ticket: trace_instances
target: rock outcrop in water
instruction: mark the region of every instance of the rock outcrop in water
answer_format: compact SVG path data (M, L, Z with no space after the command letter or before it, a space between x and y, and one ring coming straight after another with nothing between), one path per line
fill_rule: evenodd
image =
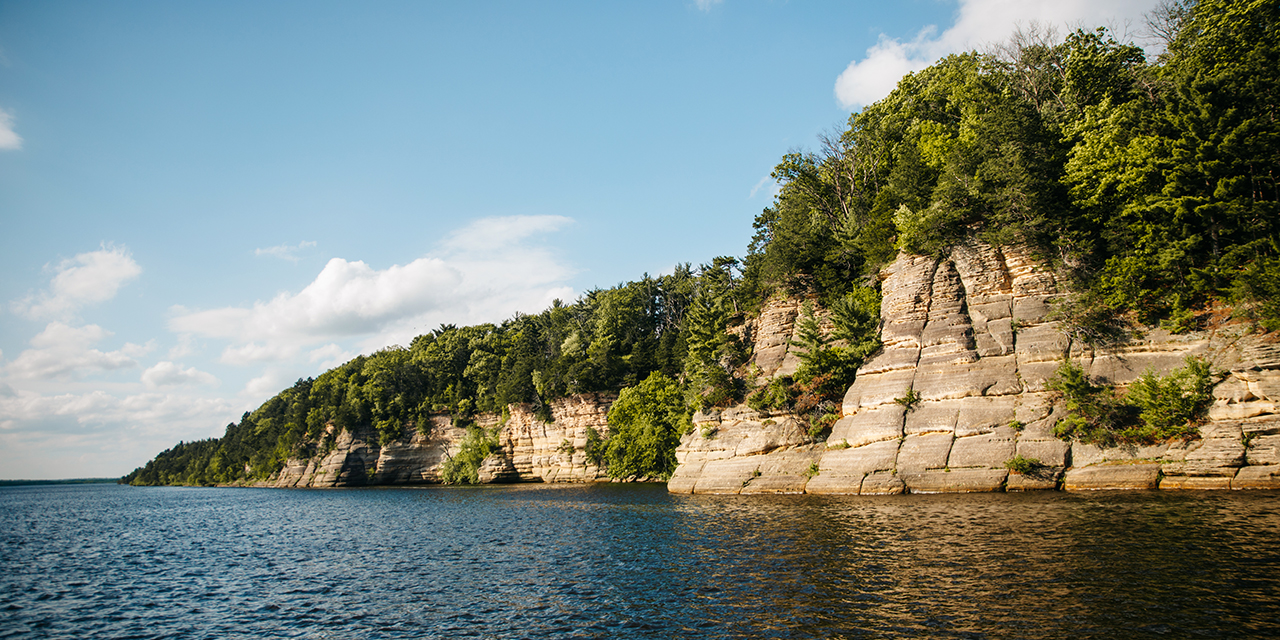
M672 492L874 494L1027 490L1280 488L1280 345L1265 343L1244 325L1178 336L1154 329L1129 345L1097 353L1070 343L1049 311L1066 293L1051 270L1018 248L998 249L971 241L943 258L903 255L882 272L882 350L863 365L844 399L841 417L824 443L812 443L793 416L762 414L743 408L694 417L697 429L684 437L676 453L680 464L668 486ZM1155 446L1106 448L1062 441L1051 430L1062 415L1044 386L1066 353L1090 375L1123 387L1148 370L1164 374L1183 366L1187 354L1208 358L1215 368L1231 372L1215 389L1215 401L1199 439ZM787 314L783 304L762 313L755 358L785 373L790 324L769 317ZM1038 459L1043 466L1034 474L1010 473L1005 464L1016 456Z

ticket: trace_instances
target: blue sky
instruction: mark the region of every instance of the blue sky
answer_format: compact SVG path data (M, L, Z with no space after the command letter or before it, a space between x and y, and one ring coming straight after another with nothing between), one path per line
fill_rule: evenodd
M121 476L178 441L210 437L300 376L313 376L355 355L407 341L441 323L499 322L517 311L537 312L556 297L571 301L586 290L746 251L753 217L772 200L771 168L787 150L813 145L819 132L841 126L851 112L887 93L900 76L948 54L1008 38L1016 25L1036 20L1060 27L1107 25L1136 33L1155 0L903 0L897 3L774 1L559 2L20 2L0 1L0 410L0 479Z

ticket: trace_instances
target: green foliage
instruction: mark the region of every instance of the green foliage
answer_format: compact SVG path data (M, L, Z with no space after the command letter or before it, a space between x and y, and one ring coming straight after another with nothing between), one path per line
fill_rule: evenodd
M441 465L440 473L442 482L446 484L475 484L479 483L478 469L486 458L499 447L495 433L490 433L479 426L468 427L457 454L450 457Z
M774 385L779 381L774 381L747 399L752 406L775 407L783 403L808 421L810 438L818 439L840 417L839 403L855 377L857 369L868 356L879 348L878 330L880 296L874 289L856 286L832 304L833 343L823 332L811 302L805 302L796 323L792 344L797 350L802 363L794 375L794 383L784 394Z
M922 399L920 395L912 388L908 388L903 396L894 398L894 402L905 409L908 412L914 409Z
M121 479L122 483L138 486L167 485L191 485L195 486L209 484L209 462L219 446L218 439L208 439L189 443L180 442L172 448L162 453L143 467L135 470Z
M1146 324L1162 321L1175 332L1194 328L1194 310L1224 296L1249 306L1266 328L1280 327L1280 272L1280 119L1274 114L1280 95L1280 5L1269 0L1206 0L1166 6L1158 30L1168 42L1168 52L1152 64L1135 44L1118 42L1106 29L1077 30L1060 39L1045 30L1023 32L988 54L957 54L904 78L889 96L851 116L846 130L822 136L819 151L788 153L773 171L781 189L774 203L758 216L744 271L745 289L764 293L780 287L797 293L816 291L828 304L892 257L892 249L935 255L975 234L996 245L1025 242L1067 268L1089 300L1073 317L1081 336L1095 344L1117 336L1115 319L1129 313Z
M1208 361L1188 355L1184 367L1162 377L1148 371L1131 384L1126 397L1127 401L1138 408L1141 425L1136 436L1142 440L1157 440L1194 437L1198 432L1195 425L1202 420L1212 402L1212 389L1214 382Z
M676 463L674 453L680 436L691 429L690 413L684 401L684 395L676 381L656 371L637 386L622 390L608 414L610 435L605 444L604 458L609 475L616 478L648 477L666 479L674 471Z
M746 399L747 405L758 411L786 410L790 408L795 399L792 390L792 381L789 377L783 376L771 380L765 385L750 393Z
M586 432L586 439L585 452L589 461L594 465L599 466L603 463L605 450L604 441L597 430L591 427L587 427Z
M1126 441L1125 430L1132 421L1134 412L1119 400L1111 387L1094 384L1080 367L1068 360L1062 360L1054 376L1047 381L1047 388L1060 395L1068 415L1057 423L1054 428L1055 435L1064 439L1074 438L1083 442L1109 446Z
M1273 241L1272 255L1262 255L1238 271L1232 286L1232 299L1238 303L1249 307L1250 311L1267 330L1280 332L1280 248L1276 248Z
M1008 460L1004 464L1005 468L1013 473L1023 475L1035 475L1043 470L1045 466L1039 459L1033 458L1026 458L1019 454Z
M1054 428L1055 435L1065 439L1074 439L1103 446L1122 444L1152 444L1178 438L1193 438L1198 436L1197 423L1202 420L1212 400L1213 381L1208 362L1189 356L1184 367L1162 377L1148 371L1132 384L1124 397L1119 397L1111 387L1092 382L1082 369L1065 359L1047 385L1050 390L1059 394L1068 414Z
M687 385L687 401L695 409L700 409L731 404L741 396L744 383L732 373L746 358L745 349L736 336L726 332L730 320L738 311L737 289L739 282L733 273L738 264L736 259L721 257L715 259L711 265L702 265L699 270L699 276L686 317L685 329L687 354L683 364L684 377Z
M558 447L557 450L561 455L572 456L576 449L570 439L564 438Z

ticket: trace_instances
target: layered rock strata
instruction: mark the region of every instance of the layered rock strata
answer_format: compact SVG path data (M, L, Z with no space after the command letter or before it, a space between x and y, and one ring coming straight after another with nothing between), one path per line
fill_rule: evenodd
M808 443L790 418L767 420L733 411L719 415L719 428L727 435L719 442L696 431L684 437L676 455L681 464L668 487L672 492L741 493L752 487L779 487L791 493L875 494L1029 490L1280 488L1280 345L1264 344L1244 328L1177 336L1155 329L1128 346L1097 354L1070 343L1049 311L1066 294L1050 269L1019 248L994 248L973 241L942 258L903 255L882 272L882 350L863 365L843 400L842 416L823 445ZM1148 370L1163 374L1184 366L1186 356L1204 357L1229 374L1215 387L1215 401L1199 439L1150 447L1104 448L1062 441L1051 429L1062 416L1044 385L1067 355L1092 376L1123 387ZM1038 460L1041 466L1032 474L1010 473L1005 464L1016 457ZM760 437L778 445L767 450L739 444Z
M430 418L428 428L420 430L413 425L406 426L400 438L380 447L377 432L368 427L341 431L330 427L321 440L329 444L313 458L288 460L280 473L265 484L278 487L325 487L400 484L425 484L441 482L440 470L445 461L457 454L466 431L453 425L449 415L437 415ZM607 412L616 396L608 394L582 394L552 401L550 422L539 421L530 405L511 405L509 419L500 423L497 416L482 416L476 423L482 428L497 429L498 449L486 459L479 470L480 482L588 482L606 478L603 472L588 460L585 451L588 429L594 429L603 436L607 431Z

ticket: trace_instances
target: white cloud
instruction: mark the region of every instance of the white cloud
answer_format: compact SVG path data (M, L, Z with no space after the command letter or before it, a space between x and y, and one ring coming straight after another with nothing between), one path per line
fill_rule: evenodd
M241 393L241 395L257 400L272 397L281 391L283 384L283 380L279 373L272 370L267 370L264 374L249 381Z
M694 0L698 9L705 12L709 12L716 5L721 4L723 0Z
M71 259L64 260L51 270L55 272L48 290L12 303L15 311L31 318L57 318L66 319L82 306L107 301L114 297L121 286L141 273L142 269L132 258L126 248L104 245L100 250L79 254Z
M519 310L531 312L543 309L554 297L568 297L573 292L561 283L572 273L551 250L529 244L532 236L556 230L572 221L561 216L515 216L480 220L444 238L438 256L427 256L379 271L363 262L333 258L309 285L297 293L285 292L268 301L260 301L249 307L229 307L198 311L175 307L169 326L174 332L231 340L220 359L230 364L281 361L296 357L303 348L345 338L368 336L375 343L402 339L406 328L419 327L419 333L443 321L461 324L500 320Z
M103 391L46 395L31 391L17 391L11 394L0 394L0 468L6 478L106 477L124 474L180 440L188 441L220 435L222 426L245 409L221 398L207 398L170 393L138 393L119 397Z
M844 108L851 109L870 104L886 96L905 74L925 68L945 55L973 49L1008 38L1018 27L1038 23L1055 27L1108 26L1122 33L1129 24L1140 23L1144 14L1155 6L1157 0L961 0L954 26L939 34L933 25L926 26L910 41L904 42L882 34L876 45L868 49L863 59L851 62L835 81L835 95Z
M220 383L214 375L200 371L193 367L183 369L180 365L170 361L162 361L144 371L140 379L150 390L165 386L173 386L193 384L200 384L216 386Z
M17 391L14 395L0 396L0 430L15 432L35 432L39 434L64 433L87 433L103 427L127 425L130 429L158 435L167 435L175 423L189 423L193 425L217 425L220 417L232 411L232 405L225 399L196 397L169 393L140 393L119 397L103 391L75 394L44 395L33 391Z
M749 198L754 198L762 189L766 189L770 196L776 196L780 191L780 187L776 181L772 178L771 174L765 174L752 188L749 194Z
M355 357L357 353L346 350L333 342L322 347L311 350L308 355L309 362L313 363L317 363L320 368L327 370L346 362Z
M305 341L309 338L358 335L374 331L389 321L427 309L439 303L439 293L457 287L462 275L439 259L423 258L404 266L393 266L380 272L361 261L349 262L338 257L330 260L314 281L298 293L281 293L269 302L257 302L250 308L230 307L205 311L187 312L179 307L169 326L177 332L249 341L286 338Z
M482 218L450 234L445 243L445 247L451 252L486 252L518 246L533 235L555 231L571 223L572 219L562 216L543 215L539 216L514 216Z
M300 350L300 346L296 344L276 342L262 343L253 342L246 344L226 347L219 358L219 362L226 364L239 365L246 365L261 362L272 362L290 359L296 356Z
M167 357L172 360L180 359L190 355L195 354L197 350L194 337L189 334L181 334L178 339L178 343L169 349Z
M269 255L296 263L301 259L296 254L303 249L316 246L316 242L312 241L302 241L297 246L282 245L266 248L259 248L255 249L255 256Z
M23 139L15 132L13 127L14 119L13 114L0 108L0 150L20 150L22 147Z
M55 320L29 341L34 348L24 351L4 367L6 374L27 379L78 378L89 372L115 370L139 366L135 359L149 352L154 346L126 343L120 350L104 352L92 346L113 334L97 325L74 327Z

